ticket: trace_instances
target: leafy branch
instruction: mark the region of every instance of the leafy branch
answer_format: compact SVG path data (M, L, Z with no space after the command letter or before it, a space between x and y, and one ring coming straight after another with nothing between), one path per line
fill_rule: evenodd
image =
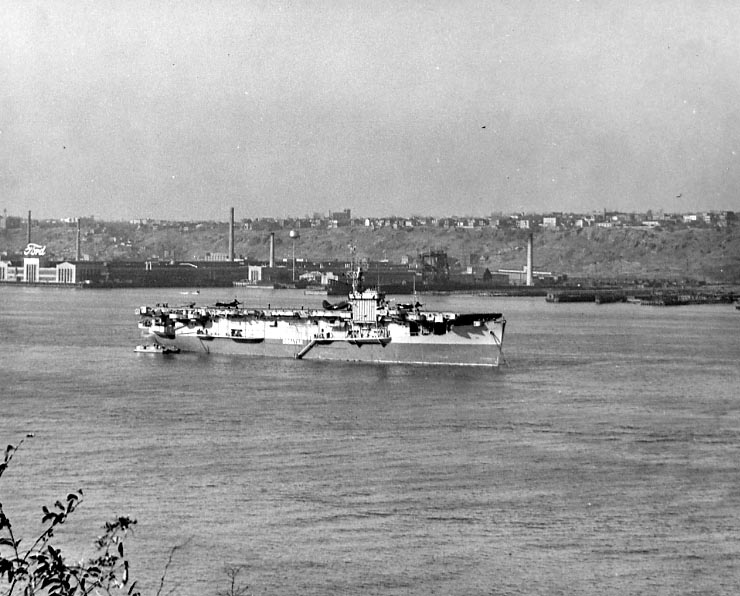
M26 596L84 596L92 594L140 596L135 581L131 582L129 575L129 561L125 556L124 543L126 536L133 530L136 520L126 517L120 517L104 525L104 533L94 542L98 553L89 560L71 564L66 562L61 549L55 548L51 542L57 529L68 521L69 517L82 502L84 493L80 490L68 494L64 501L58 500L50 507L42 506L42 530L27 550L20 549L21 539L16 537L11 521L0 502L0 591L5 596L13 596L16 590ZM17 446L7 445L0 467L0 479L23 442L22 439Z

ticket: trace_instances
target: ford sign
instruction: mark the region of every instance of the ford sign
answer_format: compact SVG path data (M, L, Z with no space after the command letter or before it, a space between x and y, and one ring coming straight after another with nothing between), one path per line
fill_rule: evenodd
M29 243L24 250L24 256L45 256L46 252L46 245L40 245L32 243Z

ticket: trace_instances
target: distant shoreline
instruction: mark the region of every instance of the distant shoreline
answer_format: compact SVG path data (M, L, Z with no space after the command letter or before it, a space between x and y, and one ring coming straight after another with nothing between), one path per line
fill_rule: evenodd
M460 295L498 297L529 297L546 298L548 302L597 302L602 304L618 302L633 302L647 304L675 305L694 304L731 304L740 300L740 285L729 284L685 286L666 285L651 287L637 287L633 285L605 286L594 285L585 287L569 286L526 286L435 289L417 289L416 294L431 296ZM64 289L73 290L114 290L127 289L174 290L189 289L184 286L159 285L153 286L137 286L118 284L96 284L30 283L2 280L0 287ZM209 286L210 289L236 289L230 285ZM267 288L279 292L294 288ZM388 295L406 295L390 291Z

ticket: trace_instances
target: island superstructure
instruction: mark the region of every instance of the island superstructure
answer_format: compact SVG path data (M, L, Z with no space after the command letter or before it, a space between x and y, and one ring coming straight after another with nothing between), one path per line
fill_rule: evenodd
M506 321L501 313L489 312L463 313L443 311L426 311L418 301L402 304L391 303L381 291L371 288L361 289L361 276L357 271L347 301L337 304L323 303L320 308L263 308L245 307L236 301L200 307L193 304L175 307L163 306L142 306L137 311L140 329L153 343L178 348L182 351L276 357L393 363L439 364L477 366L497 366L501 360Z

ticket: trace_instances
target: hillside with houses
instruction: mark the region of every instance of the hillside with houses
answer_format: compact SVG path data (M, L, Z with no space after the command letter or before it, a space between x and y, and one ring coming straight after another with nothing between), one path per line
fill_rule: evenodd
M560 277L605 280L687 280L704 283L740 283L740 228L735 213L726 211L669 215L661 212L577 214L494 214L489 217L394 217L374 218L354 217L349 210L303 218L245 218L234 222L234 253L237 259L258 263L267 261L271 236L278 263L295 261L299 265L310 262L357 258L416 266L420 255L432 251L446 253L452 269L478 276L504 269L522 269L525 264L528 238L533 235L534 269ZM136 261L169 260L218 261L228 259L229 221L166 221L162 220L102 221L91 218L60 220L31 219L30 240L46 246L48 257L59 261L75 259L79 225L81 259L95 261ZM27 217L6 216L0 219L0 258L9 259L21 255L29 237Z

